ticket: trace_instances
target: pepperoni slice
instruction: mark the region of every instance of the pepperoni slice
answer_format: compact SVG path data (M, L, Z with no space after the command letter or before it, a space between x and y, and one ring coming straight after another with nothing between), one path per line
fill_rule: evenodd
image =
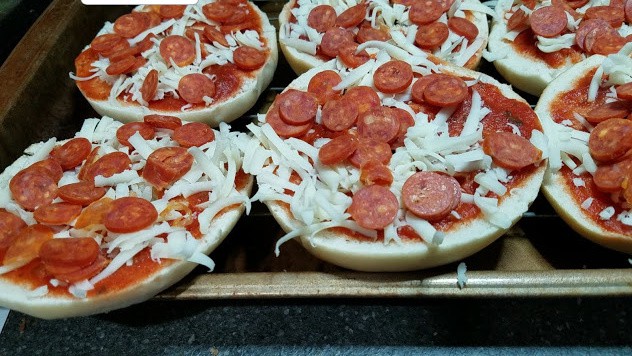
M123 197L113 201L110 211L105 215L104 224L109 231L117 233L129 233L139 231L148 227L156 221L158 214L153 204L144 199L136 197Z
M311 94L303 91L292 89L288 89L288 90L279 95L277 102L281 119L287 123L293 125L303 125L314 120L318 108L318 104L315 97Z
M369 24L361 26L356 36L356 41L359 43L363 43L369 41L381 41L386 42L392 38L388 32L381 29L378 29L371 27L370 22Z
M465 18L457 17L453 17L448 20L448 28L458 35L466 38L471 42L478 36L479 32L478 28L470 21Z
M196 53L194 44L187 37L176 35L169 35L160 42L159 51L161 56L168 65L171 65L171 59L178 66L182 67L193 63Z
M84 180L93 183L96 176L110 177L115 174L123 172L130 167L131 161L128 155L122 152L113 152L103 156L94 162L93 164L89 166L84 177Z
M30 167L17 173L11 180L9 186L12 197L20 206L26 210L31 211L35 210L37 207L51 203L57 195L57 184L46 169L41 167Z
M458 77L447 75L442 75L435 80L431 81L426 87L423 93L425 101L432 105L443 107L448 106L456 105L464 101L468 95L468 87L464 80Z
M124 38L117 34L105 34L96 37L93 39L90 45L92 49L100 53L110 50L117 45L122 42L128 42Z
M437 48L448 39L449 34L449 30L448 26L444 23L440 22L434 22L429 24L419 26L419 27L415 36L415 43L420 47L424 49L432 50Z
M15 240L20 231L28 225L19 217L3 209L0 209L0 257L4 252Z
M85 237L83 238L74 238L52 239L43 243L39 252L39 256L43 264L47 267L52 266L73 269L79 269L90 265L99 257L100 248L99 244L92 238Z
M102 224L106 214L109 212L112 206L112 198L105 197L92 203L84 209L77 219L75 223L75 228L80 229L84 229L94 225L98 225Z
M440 220L447 216L459 204L461 197L461 191L459 183L454 177L434 172L417 172L407 179L402 188L402 199L405 207L418 217L432 222Z
M428 85L432 82L442 77L442 74L433 74L435 73L418 78L413 85L411 91L411 97L413 101L419 104L425 104L424 93Z
M100 147L96 146L89 154L81 168L77 176L79 180L84 180L88 170L98 159L99 157L99 153Z
M614 102L606 103L599 106L591 110L584 115L587 120L592 123L599 123L606 120L614 118L625 118L630 112L630 107L631 107L628 103L621 101L616 101Z
M313 8L308 15L307 24L319 32L325 32L336 25L336 21L337 15L335 10L332 6L328 5L320 5Z
M392 157L392 152L388 143L372 139L361 138L359 138L358 146L355 152L349 157L349 161L355 166L359 168L370 161L377 161L383 164L387 165Z
M341 61L349 68L356 68L365 63L370 59L369 53L364 50L360 51L362 52L357 53L358 44L354 43L345 43L339 50L338 55Z
M332 139L320 148L318 155L321 162L326 165L335 165L343 162L355 152L358 144L358 140L353 134L346 133Z
M179 179L191 169L194 159L192 155L184 147L164 147L156 150L150 154L142 174L144 179L158 189L162 189Z
M511 170L518 170L530 165L538 162L541 158L542 152L538 149L529 141L524 137L508 132L494 132L489 134L484 138L483 147L484 152L491 156L495 164L501 167Z
M360 24L364 20L366 12L366 6L363 2L359 4L351 7L342 12L337 18L335 22L335 26L346 28L351 28L355 27Z
M279 113L278 107L274 106L269 109L269 110L266 116L266 123L270 124L270 125L278 135L284 138L293 137L299 137L305 135L311 129L313 125L312 121L302 125L291 125L282 120Z
M610 24L614 28L622 27L621 26L625 18L624 8L622 8L611 6L592 6L585 11L584 18L588 20L593 19L601 19L605 21Z
M562 33L566 29L568 21L565 13L563 9L553 6L544 6L533 11L530 16L530 25L535 34L544 37L554 37Z
M604 192L613 193L620 191L624 181L632 172L632 159L627 159L620 162L604 165L599 165L593 176L593 180L598 189Z
M59 187L58 192L59 197L65 201L74 204L78 204L84 206L88 205L104 196L106 192L106 188L102 187L95 187L92 183L84 181L70 184Z
M328 102L323 106L321 114L322 123L328 130L335 131L343 131L353 126L358 118L358 106L354 103L348 100L343 100L339 99L337 100L333 100Z
M573 9L577 9L584 6L585 5L590 1L588 0L576 0L578 1L572 0L574 1L567 0L566 3L569 7Z
M392 60L381 65L374 73L373 78L375 87L382 92L387 94L400 93L406 90L412 82L413 77L413 73L411 65L401 60Z
M388 166L376 161L370 161L361 166L360 182L366 186L375 184L385 186L390 186L393 181L393 176L391 171Z
M20 264L25 264L38 257L39 251L42 245L47 241L53 238L54 231L50 227L45 225L36 224L34 225L28 226L20 230L13 243L7 250L4 257L3 262L4 265Z
M236 66L243 70L249 71L257 69L261 67L265 64L267 56L266 52L258 50L252 47L246 46L240 46L234 51L233 56L234 61Z
M243 7L235 7L234 10L228 18L221 22L226 25L236 25L241 24L245 22L248 16L249 12L249 10Z
M398 108L391 108L394 114L398 117L399 123L399 131L397 135L395 140L391 142L391 148L394 150L399 147L404 146L404 141L408 128L414 126L415 122L413 117L410 113L405 110Z
M41 224L52 225L60 225L69 224L73 220L81 213L82 207L81 205L73 204L65 202L60 202L41 206L34 211L34 219Z
M357 106L359 115L363 114L372 108L376 107L381 105L381 101L376 91L369 87L365 86L357 86L350 89L344 94L343 99L349 102L355 103Z
M510 31L529 26L529 16L521 9L519 9L513 13L508 20L507 25L507 30Z
M366 138L373 139L383 142L389 142L396 138L399 131L399 118L390 107L379 106L371 109L359 117L357 125L359 135Z
M203 6L202 9L203 14L209 19L220 23L230 18L235 10L236 6L225 1L216 1Z
M624 9L625 18L628 23L628 24L632 24L632 1L630 0L628 0L625 2Z
M423 25L428 24L435 21L439 19L444 12L443 6L440 2L431 0L423 0L414 2L410 8L409 13L409 17L410 21L418 25Z
M585 20L581 21L579 26L576 32L575 42L582 50L586 50L585 46L585 42L586 36L597 28L603 28L608 29L610 27L606 21L599 19L594 19L592 20Z
M172 137L180 146L185 147L201 146L209 142L211 142L215 139L215 135L212 129L208 125L198 122L192 122L181 126L175 129Z
M152 28L157 26L157 25L161 24L162 20L162 19L159 14L156 13L152 11L150 12L141 12L141 14L144 14L148 19L149 23L148 28Z
M628 83L620 85L616 88L617 97L623 100L632 100L632 82L628 82Z
M399 204L396 197L388 188L378 185L371 185L362 188L354 193L351 204L348 210L354 220L360 226L369 229L383 229L391 223L392 223L396 216L399 208Z
M156 38L156 35L152 33L149 33L142 41L137 44L137 48L139 49L139 53L145 52L146 51L150 49L154 46L154 41L153 43L152 39Z
M207 37L204 30L197 28L187 28L185 31L184 36L186 37L194 43L195 43L196 39L196 33L199 40L202 43L208 43L208 44L212 43ZM218 32L219 33L220 32L214 29L213 30ZM210 26L206 26L209 27L210 29Z
M174 18L178 18L182 17L186 8L186 5L161 5L159 10L159 14L161 18L167 19Z
M211 26L206 26L204 29L204 34L208 40L212 43L216 42L225 47L230 47L228 42L226 39L225 35L213 27Z
M622 37L617 31L611 28L612 31L600 31L597 29L587 35L585 41L585 46L587 51L594 54L607 55L617 53L627 42L626 38ZM588 44L589 40L594 40L591 45Z
M147 74L144 80L140 90L143 100L147 102L152 101L155 96L157 90L158 84L158 74L157 70L153 69Z
M114 32L119 35L126 38L131 38L135 37L145 30L149 28L149 18L143 14L136 12L131 12L131 13L123 15L116 20L114 24Z
M341 92L340 90L335 90L332 88L339 84L342 80L339 74L332 70L324 70L326 71L319 72L312 77L309 82L307 91L315 96L320 105L325 105L327 102L339 97Z
M198 73L184 75L180 80L178 86L178 92L182 99L189 103L194 104L203 103L205 97L211 98L215 97L216 89L214 82L205 75Z
M153 139L155 133L153 127L143 122L131 122L123 125L117 129L116 136L120 144L128 147L133 149L133 146L128 141L131 136L133 136L137 131L145 140L149 140Z
M109 55L108 57L110 61L110 63L114 63L124 59L130 56L135 56L141 52L140 48L136 46L132 47L131 47L123 49Z
M182 125L182 121L178 117L165 115L152 114L153 115L144 116L144 122L149 125L155 128L158 128L174 130Z
M43 168L47 170L51 178L57 183L62 178L63 174L63 169L57 161L52 158L49 158L44 160L37 162L28 167L39 167Z
M85 138L79 137L70 140L61 146L54 149L51 153L51 157L61 165L62 169L67 170L74 168L80 164L89 154L92 149L90 141Z
M101 255L98 255L95 261L90 265L77 269L73 269L69 271L65 269L60 270L58 266L46 265L44 266L47 272L53 275L57 279L71 284L88 279L96 275L106 267L110 263L108 259Z
M602 122L595 126L589 137L589 150L593 158L599 161L605 162L614 161L621 157L632 148L632 122L625 119L611 119Z
M119 75L125 73L135 64L136 60L134 56L129 55L115 62L112 62L106 69L106 73L109 75Z
M566 0L552 0L551 3L553 6L557 7L566 12L570 15L576 20L580 20L582 16L577 12L568 4Z
M333 58L337 56L340 49L345 43L354 43L354 34L347 29L337 28L333 28L326 31L322 38L320 46L320 51L325 55L331 58Z

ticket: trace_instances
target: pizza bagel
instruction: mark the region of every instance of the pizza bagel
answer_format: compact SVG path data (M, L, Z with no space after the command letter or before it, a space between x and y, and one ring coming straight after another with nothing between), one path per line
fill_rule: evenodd
M528 104L508 87L486 75L451 65L411 65L415 56L407 58L398 51L392 51L398 58L380 50L366 63L354 69L346 68L337 58L308 71L292 82L284 92L278 95L266 115L260 115L258 123L247 126L253 134L251 148L245 153L244 171L257 176L258 191L252 199L264 202L286 233L277 243L277 250L286 241L297 238L307 250L323 260L350 269L362 271L405 271L433 267L462 259L487 246L518 221L537 195L545 171L546 145L539 120Z
M221 122L229 122L239 117L251 108L272 79L278 60L275 28L271 25L266 14L246 0L203 0L194 5L147 5L137 7L130 13L121 16L113 23L107 22L97 35L75 60L75 72L71 74L82 94L99 114L114 117L124 122L140 121L148 114L175 115L185 120L205 122L215 127Z
M246 134L230 132L227 123L214 130L205 124L181 122L177 117L148 116L143 122L123 124L110 118L88 119L74 138L58 142L54 139L32 145L0 175L0 306L45 319L91 315L125 307L148 299L177 282L199 264L212 271L214 263L207 255L222 242L248 206L253 179L240 169L243 155L239 147L249 140Z
M632 254L632 205L630 160L627 147L632 148L632 60L632 45L628 44L619 53L607 56L595 55L572 67L553 81L542 94L535 110L541 119L550 143L550 166L546 174L542 190L559 215L579 234L605 247Z
M369 57L359 45L366 43L383 42L400 47L419 55L424 52L432 54L440 60L449 62L472 69L477 67L487 43L488 33L487 14L494 14L491 9L483 5L477 0L442 1L436 0L425 2L420 0L408 1L388 1L376 0L341 2L304 1L290 0L284 7L279 16L279 45L290 65L297 74L301 74L336 57L344 61L346 66L355 67L367 61Z

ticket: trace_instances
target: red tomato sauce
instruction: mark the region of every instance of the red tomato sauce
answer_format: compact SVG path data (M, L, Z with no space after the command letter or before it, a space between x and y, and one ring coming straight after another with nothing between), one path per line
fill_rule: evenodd
M581 52L577 50L575 46L571 48L565 48L555 52L549 53L542 52L536 45L535 35L531 29L526 29L517 36L513 42L509 42L515 50L523 55L535 60L539 60L544 62L552 68L558 68L564 66L568 60L569 61L574 64L582 60L582 56Z

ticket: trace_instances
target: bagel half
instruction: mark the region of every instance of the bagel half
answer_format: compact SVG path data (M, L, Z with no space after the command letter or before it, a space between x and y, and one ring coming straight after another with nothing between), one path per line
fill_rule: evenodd
M147 300L180 280L200 263L212 270L214 263L207 255L215 249L229 233L244 211L253 183L253 177L240 173L235 181L235 169L238 173L241 160L237 145L248 137L244 134L228 132L227 126L215 132L215 142L200 148L189 174L165 188L163 199L178 192L169 190L184 188L182 195L208 191L208 188L200 188L200 182L207 181L208 164L215 164L214 177L220 184L216 184L208 208L193 211L193 205L180 195L170 201L158 199L148 182L141 178L136 178L130 189L132 195L149 188L150 200L159 214L157 220L142 230L127 235L134 236L133 245L117 244L117 240L126 234L115 234L105 228L102 222L79 229L72 228L77 220L68 225L53 226L56 238L94 237L100 245L100 255L108 259L108 265L101 271L80 282L63 282L48 273L45 266L38 256L24 267L0 265L0 305L15 310L41 318L50 319L80 316L107 312ZM20 158L0 174L2 186L2 211L17 215L29 225L36 223L33 212L24 210L12 197L9 182L21 170L46 157L53 147L65 143L52 140L31 145ZM120 124L104 116L103 120L88 119L76 137L91 137L95 147L99 145L118 152L125 152L114 135ZM59 183L60 187L76 180L81 165L65 172ZM105 196L118 199L120 194L125 194L126 183L119 183L109 188ZM212 145L231 153L232 157L228 158L221 154L214 158ZM141 137L141 143L145 148L161 146L156 139L143 142ZM136 157L130 171L143 165L144 159ZM217 158L228 162L228 168L217 164ZM162 130L161 141L170 136L169 131ZM177 143L168 139L163 145L172 146ZM112 274L104 273L108 268L116 268ZM198 231L192 224L195 220L200 224ZM115 246L109 251L107 241ZM9 250L2 249L2 257ZM117 268L115 262L122 265Z
M542 94L535 109L542 121L548 138L551 142L551 167L547 170L542 188L543 193L563 220L579 234L592 241L609 248L626 253L632 253L632 226L623 216L626 211L621 202L617 202L608 194L600 193L593 180L593 175L589 172L573 172L569 166L561 160L561 154L568 154L581 167L589 167L595 164L591 158L586 162L590 156L587 142L577 140L571 141L567 138L570 133L577 137L581 137L577 131L586 133L590 130L570 115L576 110L571 110L569 115L561 115L559 110L555 109L567 93L579 90L582 95L574 96L585 102L576 104L565 102L565 106L573 108L577 107L578 114L582 115L587 110L604 102L605 94L613 83L599 81L601 87L594 104L586 104L588 87L598 67L607 68L605 61L612 61L603 56L595 55L577 64L556 78ZM614 208L613 213L605 215L606 219L598 215L609 207ZM573 142L574 153L559 147L570 147L570 142ZM623 68L631 63L628 47L628 62ZM588 157L577 157L587 153ZM563 120L567 123L570 127L562 124ZM590 198L591 203L585 202ZM581 184L576 186L575 181ZM614 73L609 75L614 78ZM630 80L629 74L626 80Z
M405 138L413 140L396 149L389 166L394 178L390 190L399 200L398 216L381 232L361 227L346 213L354 194L364 186L360 181L360 170L350 164L348 160L333 167L324 166L318 156L319 148L329 141L322 132L328 130L317 125L303 137L282 139L268 123L248 126L254 134L253 142L258 145L259 155L251 160L246 152L244 170L257 176L259 191L253 198L265 203L286 234L277 244L277 248L287 240L297 238L308 251L323 260L350 269L362 271L406 271L432 267L456 261L472 254L487 246L518 221L537 195L544 175L545 161L524 168L519 178L509 180L507 192L500 197L498 205L482 213L476 205L461 201L455 211L432 224L425 220L414 216L402 203L401 188L407 178L418 170L413 166L429 158L429 155L413 159L410 154L420 139L417 135L432 127L423 112L417 112L415 126L409 128ZM525 127L531 125L541 131L540 123L528 104L508 87L483 74L450 65L440 65L435 70L464 78L478 78L477 88L498 89L494 102L509 104L506 108L512 112L527 112L530 119L525 118ZM372 75L380 64L391 60L383 51L376 55L379 63L369 63L348 74L335 59L301 75L289 85L288 89L306 90L312 77L325 69L338 71L343 78L355 78L353 87L360 83L372 86ZM379 93L383 104L411 109L410 88L402 94L386 95ZM397 229L403 226L412 227L417 238L404 238ZM479 142L474 142L462 151L479 149ZM438 164L431 170L442 171L439 161L429 160ZM362 77L353 73L364 70L368 74ZM300 140L314 140L314 133L318 138L312 144ZM476 194L486 194L485 188L481 187ZM467 215L468 208L472 208L477 212ZM543 139L542 132L532 135ZM422 148L432 151L431 145Z
M222 122L230 122L247 112L256 102L259 96L271 81L278 62L278 50L276 40L276 30L270 23L267 15L251 2L243 2L242 6L247 7L253 20L251 25L244 25L245 29L239 31L239 25L222 25L205 17L202 10L203 6L215 2L214 0L203 0L196 4L187 6L183 17L177 19L166 19L154 28L158 39L149 50L141 53L142 57L149 61L131 73L111 76L106 73L106 69L111 63L107 57L100 55L89 46L75 59L76 76L72 76L81 92L98 114L117 118L123 122L142 121L143 116L151 114L176 115L187 121L200 121L216 127ZM200 41L211 42L204 35L203 29L206 25L227 32L225 38L230 47L225 47L217 43L201 43L203 50L191 65L175 68L162 57L159 48L160 43L166 36L174 34L183 35L190 29L202 30L198 34ZM205 102L191 104L180 98L179 82L183 76L191 73L204 73L215 81L216 90L211 102ZM251 70L241 69L234 64L233 55L235 50L243 46L259 48L265 55L265 61L260 67ZM149 102L144 100L140 90L145 79L152 68L159 72L159 80L156 93ZM133 12L159 12L159 6L152 5L136 8ZM106 23L97 36L114 33L112 23ZM176 23L164 31L165 26L172 22ZM124 81L122 86L117 86L118 81ZM139 36L146 36L144 31Z
M308 41L305 31L308 26L306 20L307 14L301 15L300 22L306 21L304 26L299 26L296 21L297 17L293 15L292 10L302 13L297 7L298 0L290 0L283 8L279 16L279 45L286 59L294 71L299 75L328 61L328 57L316 51L324 32L319 33L310 26L309 30L315 32L313 41ZM483 51L487 45L488 33L488 26L486 12L492 12L477 0L457 1L448 12L451 16L464 17L473 23L478 29L478 36L468 44L470 55L462 57L451 51L434 50L433 54L442 60L472 69L478 67ZM407 13L410 6L397 10L402 13L398 19L392 3L390 5L383 2L371 0L367 2L369 10L365 18L366 21L371 21L373 12L376 12L374 28L378 28L388 31L396 31L408 37L405 47L414 46L414 38L417 28L416 24L411 26ZM449 44L464 38L450 30L450 36L444 45L449 48ZM308 11L324 2L306 1L300 3ZM301 49L301 45L295 45L296 39L300 39L304 42L311 42L311 50ZM348 5L336 5L332 2L338 14L357 3L352 2ZM391 39L387 42L401 47L403 43ZM446 22L448 17L446 13L439 21ZM356 35L360 26L354 26L352 30Z

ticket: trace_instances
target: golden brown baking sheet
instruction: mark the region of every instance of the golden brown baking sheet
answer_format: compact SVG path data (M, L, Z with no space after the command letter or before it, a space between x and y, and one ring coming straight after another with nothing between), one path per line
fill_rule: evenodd
M169 299L283 298L306 297L480 297L511 296L524 297L547 296L609 296L632 295L632 276L628 256L605 249L581 238L565 225L543 198L539 197L522 220L503 237L479 253L466 259L468 282L463 290L456 286L456 263L424 271L404 273L363 273L351 272L320 261L308 254L294 241L283 244L279 258L274 255L274 246L282 231L263 205L255 204L250 216L243 217L229 237L212 255L217 265L215 272L208 274L200 267L183 281L156 298ZM83 119L97 116L81 96L67 74L74 69L73 60L107 20L111 21L131 8L86 6L75 0L56 0L35 24L0 69L0 81L4 89L0 93L0 166L5 167L20 155L29 144L54 136L66 139L79 129ZM243 130L257 112L264 112L269 103L295 76L281 55L279 66L271 85L251 111L232 125L234 129ZM283 4L280 0L254 2L268 13L274 24ZM486 65L481 70L498 78L492 66Z

